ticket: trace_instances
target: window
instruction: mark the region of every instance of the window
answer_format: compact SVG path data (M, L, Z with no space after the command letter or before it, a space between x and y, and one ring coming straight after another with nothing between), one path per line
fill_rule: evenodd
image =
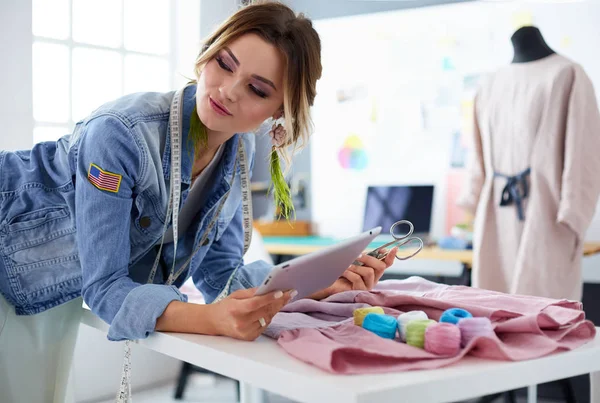
M32 28L33 91L34 143L54 140L72 131L76 122L85 117L102 104L129 93L145 91L169 91L180 87L192 77L194 61L200 46L200 0L33 0Z

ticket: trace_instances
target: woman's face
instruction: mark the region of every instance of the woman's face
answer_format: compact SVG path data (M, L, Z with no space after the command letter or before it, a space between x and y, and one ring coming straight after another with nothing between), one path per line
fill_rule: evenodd
M205 65L198 80L196 99L198 113L201 120L212 133L209 137L209 146L222 143L235 133L248 132L257 129L264 121L275 113L283 104L283 86L284 60L278 49L255 34L247 34L240 37L218 52L216 56Z

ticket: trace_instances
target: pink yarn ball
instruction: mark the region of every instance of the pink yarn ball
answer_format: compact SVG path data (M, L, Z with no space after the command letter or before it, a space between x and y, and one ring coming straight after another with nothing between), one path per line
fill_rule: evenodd
M454 356L460 351L461 339L461 331L456 325L448 323L437 323L427 327L425 334L425 350L437 355L448 356Z
M494 336L495 334L491 321L486 317L474 317L472 318L467 318L461 319L458 323L458 327L461 332L461 346L464 347L472 340L477 337L482 336Z

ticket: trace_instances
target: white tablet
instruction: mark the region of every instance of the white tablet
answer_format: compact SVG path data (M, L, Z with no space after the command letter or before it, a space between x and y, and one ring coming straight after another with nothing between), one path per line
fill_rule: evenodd
M338 279L349 266L365 249L376 236L380 234L381 227L377 227L359 235L342 241L330 247L292 259L274 267L258 289L255 295L260 295L279 290L283 291L295 289L298 293L292 301L306 297L331 285Z

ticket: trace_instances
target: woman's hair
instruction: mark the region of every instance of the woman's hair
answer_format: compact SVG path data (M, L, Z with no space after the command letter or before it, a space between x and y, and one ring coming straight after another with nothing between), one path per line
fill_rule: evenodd
M282 146L279 150L288 163L290 161L285 149L292 145L294 150L305 145L312 130L312 121L310 115L310 108L313 104L316 94L316 83L322 74L321 57L321 43L317 33L312 26L312 22L301 14L296 15L288 6L275 1L255 1L248 5L244 6L231 16L207 38L196 61L195 74L199 76L204 65L216 56L222 48L240 36L251 33L259 35L262 39L279 49L284 59L284 75L283 79L285 128L287 133Z

